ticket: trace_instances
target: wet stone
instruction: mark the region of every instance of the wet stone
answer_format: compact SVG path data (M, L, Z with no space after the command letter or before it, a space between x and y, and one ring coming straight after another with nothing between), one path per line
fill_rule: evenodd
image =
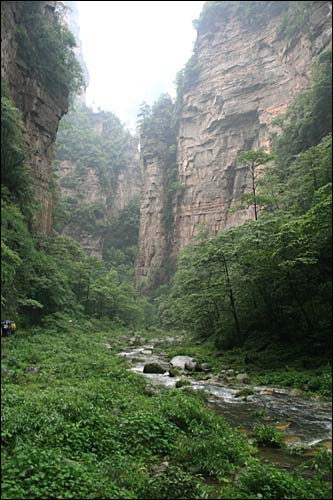
M168 364L159 362L149 362L144 365L144 367L143 372L146 373L159 374L163 374L168 371L169 367L168 368Z

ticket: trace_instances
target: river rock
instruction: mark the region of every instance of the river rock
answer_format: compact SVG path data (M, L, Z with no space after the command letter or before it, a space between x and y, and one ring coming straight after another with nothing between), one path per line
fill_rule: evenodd
M136 346L143 345L145 342L146 341L144 337L136 336L129 338L128 344L131 346Z
M182 370L185 370L185 366L187 363L189 364L194 362L193 358L189 356L185 356L179 355L180 356L175 356L170 362L170 364L172 368L178 368Z
M199 372L207 372L209 371L209 367L208 363L198 363L197 361L196 366L194 371Z
M177 377L177 376L181 375L182 372L183 371L178 368L175 368L170 366L169 369L169 373L170 377Z
M234 376L235 372L234 369L228 369L227 371L227 375L230 376Z
M197 366L197 363L194 361L193 360L185 362L185 369L189 371L195 371Z
M249 382L249 377L247 373L241 373L236 376L236 380L241 383L245 383Z
M171 344L176 342L179 340L177 340L173 337L167 337L165 340L165 342Z
M168 371L169 367L167 363L159 362L147 362L144 366L143 372L146 373L164 374L164 373Z
M159 390L155 388L150 385L146 385L148 386L145 386L144 391L147 395L151 396L156 395L157 395L161 392Z
M298 397L302 397L303 395L303 391L300 389L295 388L293 389L289 392L290 397L291 396Z
M24 369L25 374L26 373L38 373L40 371L40 367L33 366L29 366Z
M5 369L1 369L1 376L15 377L16 376L16 372L13 370L7 369L3 368Z
M191 384L191 382L189 380L185 379L181 379L177 381L175 385L176 388L182 388L180 387L190 386Z

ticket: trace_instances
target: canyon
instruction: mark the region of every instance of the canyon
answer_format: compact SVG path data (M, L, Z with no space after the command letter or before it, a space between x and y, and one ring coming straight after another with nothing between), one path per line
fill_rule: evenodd
M182 84L175 107L177 120L161 132L141 132L140 143L141 173L139 165L138 138L129 138L126 159L114 178L108 192L92 166L88 164L80 177L74 160L63 158L57 164L58 185L62 197L77 197L83 194L82 206L88 206L97 201L103 206L101 218L105 221L112 219L136 197L141 196L141 216L138 255L136 265L136 284L147 290L168 281L180 251L199 234L203 226L212 237L225 229L239 225L253 218L253 207L238 209L239 198L250 189L248 168L236 159L240 151L262 148L270 151L272 136L279 131L274 122L301 91L308 87L312 66L318 57L331 44L331 3L326 1L312 2L307 22L290 37L281 28L286 15L292 18L292 2L269 2L248 17L240 12L238 2L214 2L213 8L207 4L197 26L197 36L192 57L184 71ZM60 119L68 110L68 93L53 96L35 76L30 75L24 60L19 57L15 33L20 24L20 2L3 2L4 28L2 34L2 78L8 82L11 96L23 116L25 141L29 154L29 164L36 199L40 207L35 217L35 230L48 234L53 233L52 212L53 207L52 182L53 150ZM66 227L64 233L77 239L89 255L101 257L103 252L103 236L96 237L75 227ZM65 19L78 41L79 37L76 2L65 2ZM102 136L108 134L103 124L103 114L95 113L93 129ZM54 17L58 2L41 2L46 15ZM89 78L84 62L81 46L79 42L75 52L82 66L86 85ZM76 187L68 187L73 176L79 178ZM170 187L170 170L173 166L173 186ZM171 156L168 152L170 148L175 152Z

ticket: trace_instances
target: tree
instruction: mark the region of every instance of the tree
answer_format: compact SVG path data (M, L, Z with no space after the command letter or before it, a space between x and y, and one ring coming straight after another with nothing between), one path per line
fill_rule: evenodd
M265 152L263 148L261 148L257 150L252 150L243 152L238 155L238 159L240 163L244 164L250 173L251 193L250 195L244 194L241 199L242 201L249 202L253 205L254 209L254 217L257 222L258 218L258 213L259 205L260 201L257 194L258 179L261 173L258 168L271 161L274 159L274 156Z

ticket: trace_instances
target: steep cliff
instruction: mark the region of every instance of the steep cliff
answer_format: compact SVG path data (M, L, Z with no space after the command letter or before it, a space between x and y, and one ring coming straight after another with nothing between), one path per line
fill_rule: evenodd
M296 2L207 2L198 24L198 33L193 55L181 76L178 92L178 131L177 146L178 180L181 186L173 198L172 245L166 245L167 234L160 223L160 210L166 187L161 170L153 160L148 147L149 138L145 138L142 145L142 160L144 192L141 213L140 249L137 267L138 282L154 283L161 270L199 231L203 222L213 236L223 229L241 224L253 217L252 209L233 211L241 195L249 189L248 170L235 159L239 151L264 147L269 151L272 132L276 131L272 121L284 112L287 106L300 91L308 86L311 68L317 57L331 42L331 2L308 2L304 12L295 9Z
M95 113L81 102L68 115L61 124L57 140L54 168L57 177L58 199L54 218L56 231L75 238L89 255L101 258L105 252L110 230L110 225L131 202L140 196L141 188L141 178L138 146L138 142L122 125L117 117L110 112L101 112Z
M174 106L171 99L168 95L162 95L151 110L146 108L141 125L141 135L140 139L142 175L143 180L141 210L140 233L139 239L140 245L138 258L136 264L136 274L141 277L140 284L148 289L166 281L170 273L168 257L171 253L173 237L173 206L175 194L174 183L177 178L176 148L176 133L174 119ZM147 277L146 267L151 271Z
M50 53L49 68L42 58L47 56L47 49L52 48L53 40L51 34L68 35L60 26L55 11L57 2L7 2L2 2L1 59L1 79L6 81L11 95L18 109L22 112L25 129L24 133L35 197L40 207L35 216L34 225L35 230L50 234L52 227L51 217L52 207L52 196L50 190L52 152L60 119L67 112L69 89L65 64L62 68L62 74L54 77L52 71L58 71L60 67L52 66L52 55L58 55ZM65 40L58 40L58 48L66 50L70 49L71 41ZM40 37L39 45L34 42Z

